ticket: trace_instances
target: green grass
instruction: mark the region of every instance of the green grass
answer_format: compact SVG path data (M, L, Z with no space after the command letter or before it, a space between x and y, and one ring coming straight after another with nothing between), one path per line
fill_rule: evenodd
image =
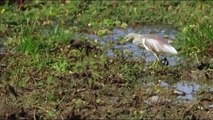
M191 24L187 25L183 28L182 32L184 36L184 41L182 45L184 46L183 49L186 53L190 53L195 52L202 55L202 53L204 53L206 52L206 48L210 47L209 44L210 46L213 42L213 33L212 24L209 17L205 17L201 19L200 23L196 23L192 22Z
M150 2L146 1L129 2L125 1L113 2L101 1L72 1L71 3L65 4L48 2L44 5L35 2L27 3L28 8L24 11L18 10L15 5L6 5L0 6L0 36L6 41L5 46L8 51L8 56L0 59L1 64L6 64L6 70L0 69L1 88L4 89L4 82L13 85L18 91L20 103L27 109L39 113L40 117L48 119L53 118L59 118L62 113L74 109L73 107L79 111L86 109L88 105L107 105L105 99L114 96L123 98L118 100L122 106L133 109L130 113L119 113L119 115L131 115L126 118L147 118L148 112L141 102L141 111L131 106L134 100L132 95L138 94L143 97L145 89L137 86L139 80L149 81L148 76L154 76L154 80L168 79L177 80L181 80L179 68L184 70L184 66L175 66L174 68L151 70L149 71L144 63L139 61L129 61L122 59L121 51L115 51L117 58L108 58L105 53L109 45L101 47L102 52L89 52L89 56L85 49L78 49L70 46L69 40L83 33L93 33L101 36L110 33L112 29L118 27L123 28L130 27L134 25L159 24L171 25L177 28L180 32L174 45L179 49L181 53L191 58L198 57L201 61L213 44L213 31L212 27L213 11L213 2L193 1L174 1L154 1ZM84 41L90 41L81 36L77 40ZM33 4L40 4L39 8L33 7ZM113 111L107 111L113 116ZM158 94L154 90L151 94ZM116 103L114 106L120 107ZM82 95L79 91L83 90ZM108 105L109 108L114 105ZM170 76L165 73L172 74ZM135 93L138 89L139 93ZM92 97L86 98L90 95ZM110 110L117 110L115 108Z
M21 41L20 48L28 50L32 47L32 52L35 52L39 45L35 42L36 45L30 45L33 40L25 40L27 39L31 39L30 36L34 37L33 35L36 31L40 36L43 32L45 39L49 39L47 44L53 44L50 42L58 42L61 40L67 40L73 32L82 31L88 31L91 29L99 35L106 34L106 30L121 26L126 23L130 26L134 24L169 24L175 27L177 27L183 31L187 29L190 32L186 33L183 33L186 39L185 42L186 48L190 43L190 47L199 47L197 41L203 36L205 37L201 39L212 40L211 36L212 24L211 20L213 15L212 6L212 2L204 2L200 1L196 2L191 1L173 2L168 1L164 2L160 1L154 2L123 2L105 2L107 1L99 2L98 1L86 2L74 1L67 5L63 4L47 4L40 9L38 8L34 8L28 9L21 14L21 17L19 11L15 9L8 9L8 7L3 7L3 16L2 22L7 23L14 22L19 25L22 24L20 29L23 37L28 37ZM199 26L194 37L193 33L188 26L192 25ZM205 25L210 24L209 26L203 26L203 20ZM187 52L191 52L191 50L182 50ZM197 31L200 31L199 35L196 35ZM15 25L13 30L17 30ZM191 41L195 41L193 46ZM202 52L206 50L201 49ZM1 29L4 29L3 25ZM29 43L29 46L25 45ZM54 9L56 7L59 9Z
M61 73L62 71L62 73L66 71L66 69L68 66L69 65L67 61L66 62L66 58L64 58L58 57L57 59L56 57L56 62L52 64L52 67L51 68L55 70L57 73Z

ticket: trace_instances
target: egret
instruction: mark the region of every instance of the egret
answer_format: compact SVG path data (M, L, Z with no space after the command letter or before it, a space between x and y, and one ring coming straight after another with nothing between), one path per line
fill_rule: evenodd
M143 34L133 33L129 33L128 35L124 37L125 43L128 42L134 42L132 43L140 47L141 48L143 48L153 53L156 58L156 61L149 67L151 68L156 65L160 61L159 57L159 53L166 53L173 54L177 54L177 53L176 49L169 44L169 41L157 35L151 34Z

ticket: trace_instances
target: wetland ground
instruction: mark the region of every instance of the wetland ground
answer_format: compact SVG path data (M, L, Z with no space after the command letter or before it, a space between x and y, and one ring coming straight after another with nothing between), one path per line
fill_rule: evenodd
M115 1L71 1L67 3L59 1L52 1L45 2L39 1L33 2L25 1L22 7L18 8L16 4L2 3L0 7L0 100L0 119L60 119L64 120L77 119L213 119L213 55L213 2L209 1L150 1ZM154 55L131 44L121 45L120 42L124 36L130 32L155 34L172 39L172 44L180 53L176 56L165 55L160 58L166 57L169 61L169 66L160 66L154 69L147 68L154 61Z

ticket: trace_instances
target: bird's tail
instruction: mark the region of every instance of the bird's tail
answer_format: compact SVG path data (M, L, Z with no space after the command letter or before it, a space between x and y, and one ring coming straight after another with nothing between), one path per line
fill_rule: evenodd
M166 49L167 53L173 54L177 54L178 53L174 47L170 46L166 46L167 51Z

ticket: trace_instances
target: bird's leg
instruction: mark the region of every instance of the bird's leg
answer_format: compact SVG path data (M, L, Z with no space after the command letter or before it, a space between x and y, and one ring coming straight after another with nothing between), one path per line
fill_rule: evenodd
M156 53L153 52L154 56L155 54L156 59L155 62L148 68L151 68L157 65L157 63L158 65L160 60L159 57Z
M156 62L155 60L155 62L148 68L153 68L155 66Z
M168 66L169 64L169 62L167 58L165 56L164 59L160 60L161 65L163 65Z

